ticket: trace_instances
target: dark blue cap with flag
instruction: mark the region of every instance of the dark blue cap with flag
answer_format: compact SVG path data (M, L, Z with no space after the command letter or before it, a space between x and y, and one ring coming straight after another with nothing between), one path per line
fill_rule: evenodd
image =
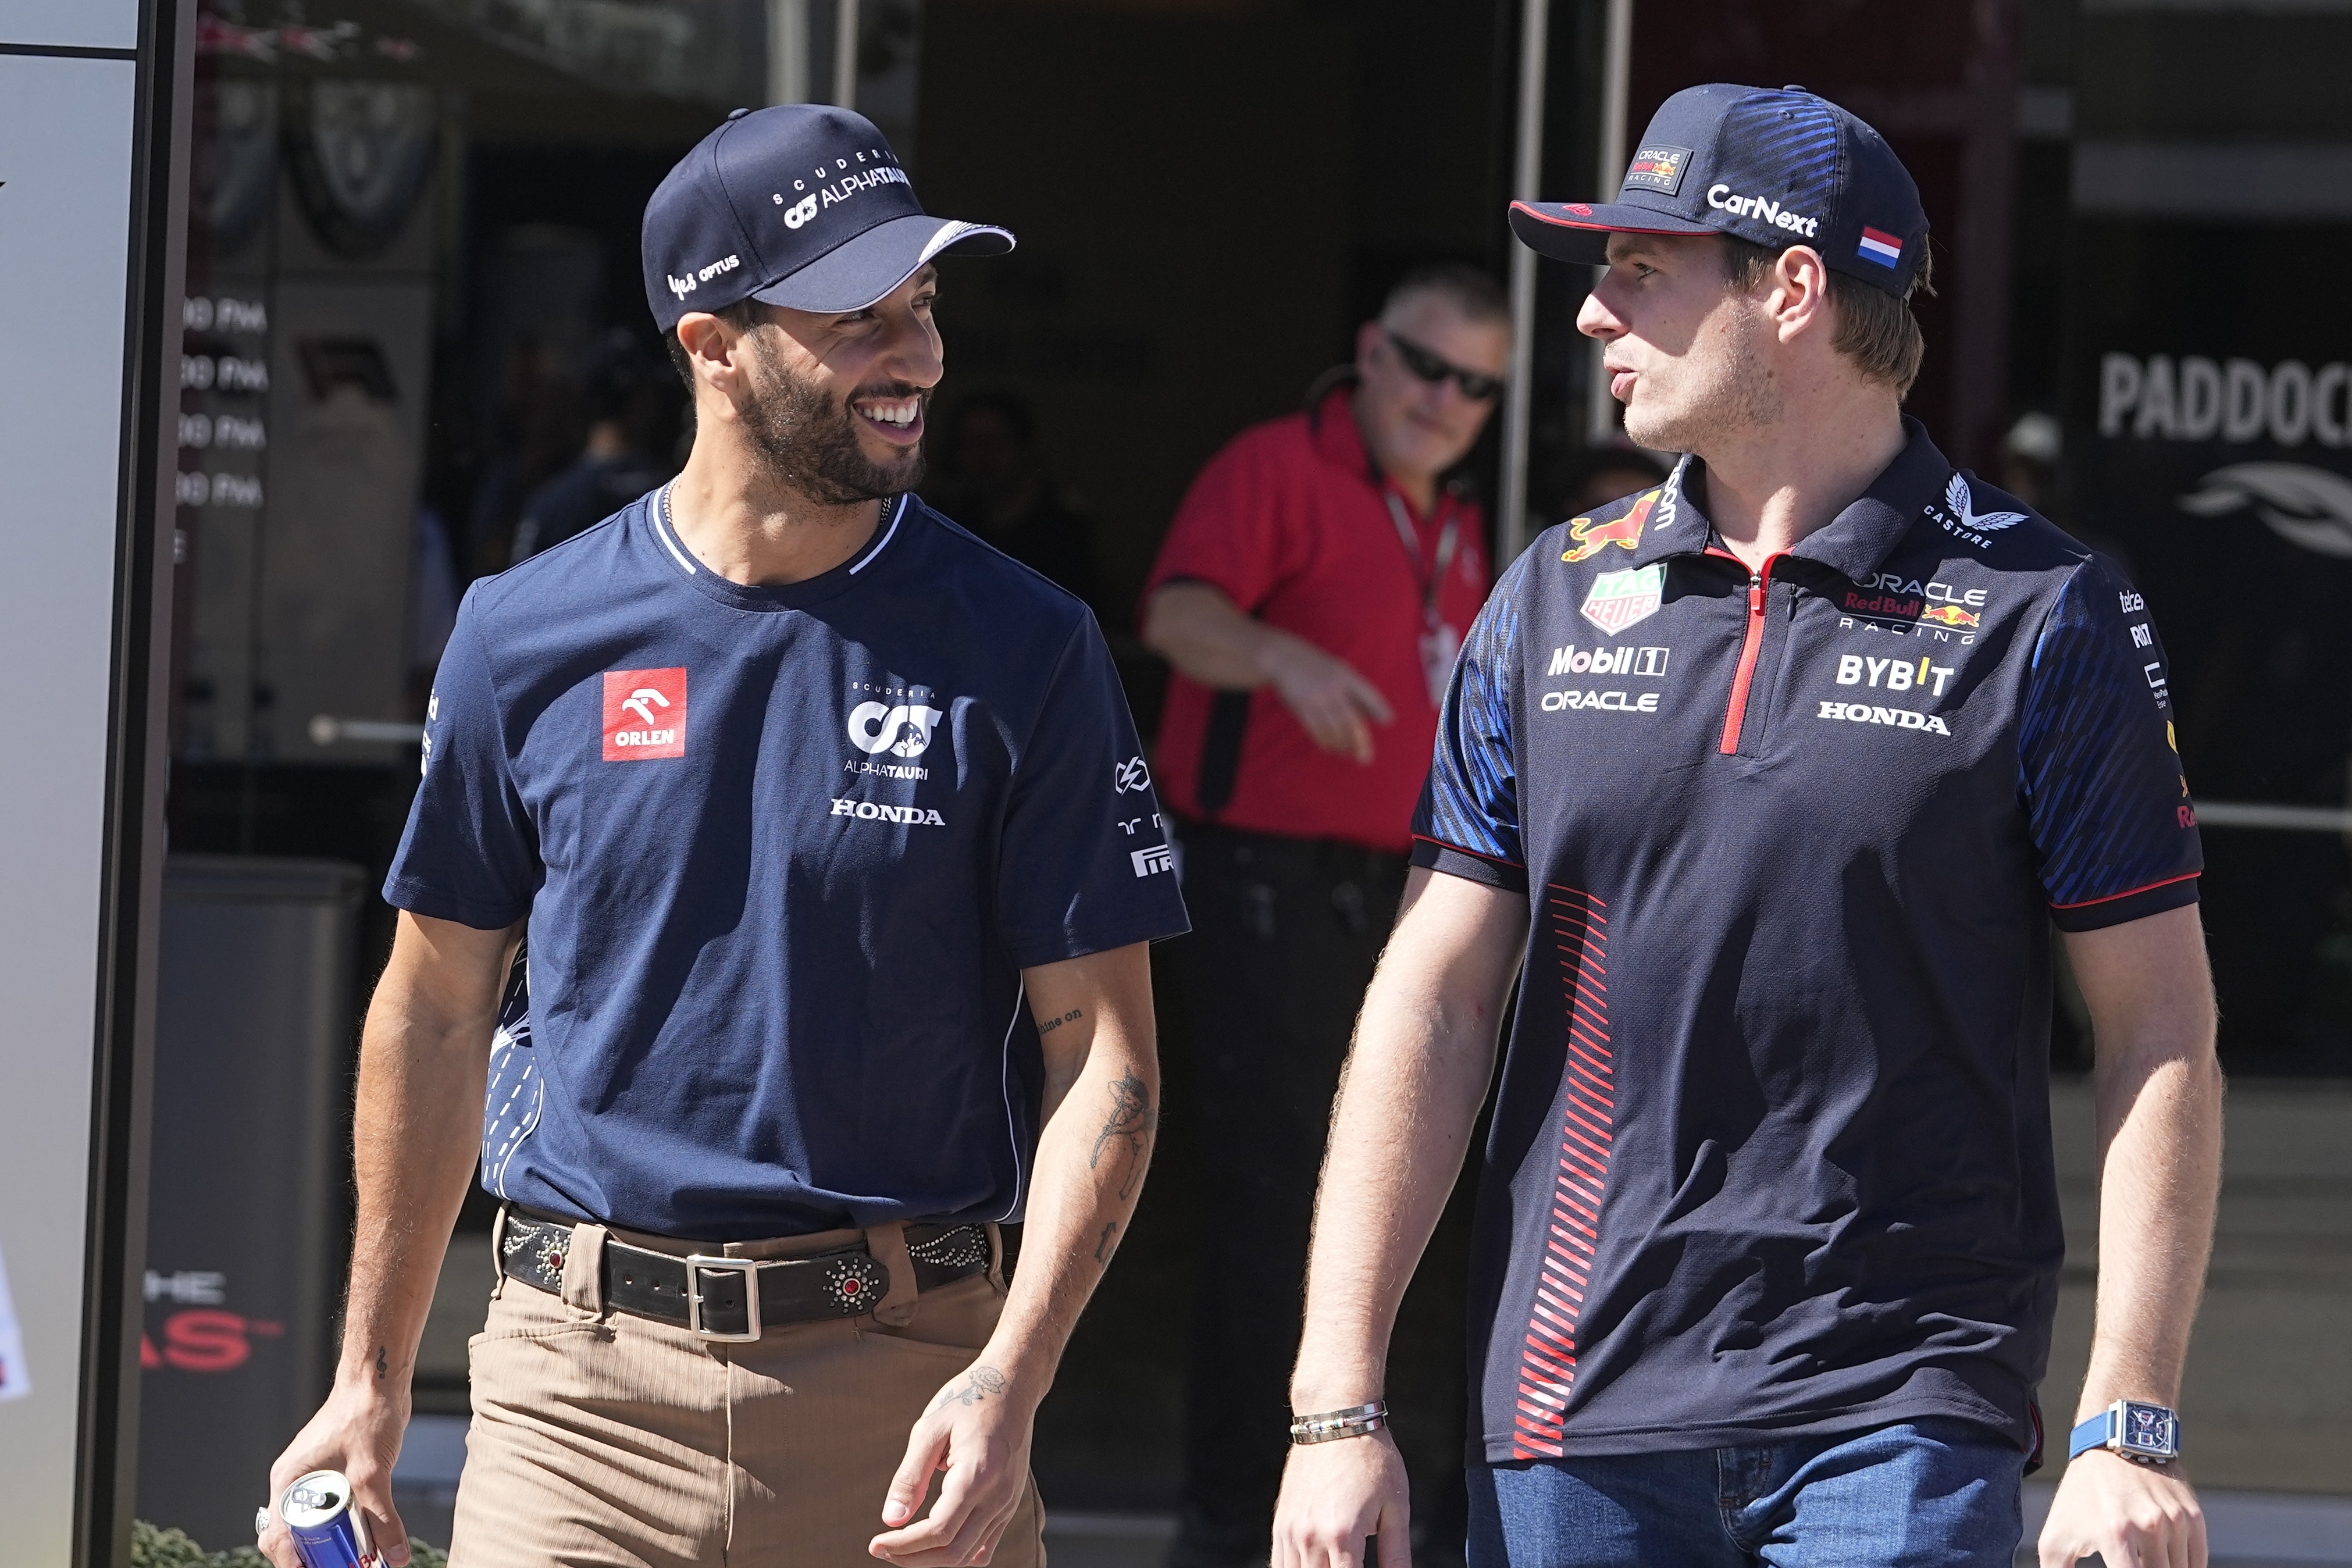
M1912 177L1876 130L1836 104L1795 86L1775 90L1719 82L1685 89L1667 100L1649 122L1613 203L1513 203L1508 217L1516 236L1540 255L1603 266L1609 234L1727 235L1779 250L1800 244L1814 247L1829 267L1902 297L1907 294L1927 250L1928 224Z
M1013 235L1000 227L939 218L924 213L896 155L872 122L846 109L806 104L734 111L669 172L647 204L641 237L647 303L666 335L689 311L715 311L747 299L828 314L861 310L885 297L926 263L945 253L999 254L1013 247Z

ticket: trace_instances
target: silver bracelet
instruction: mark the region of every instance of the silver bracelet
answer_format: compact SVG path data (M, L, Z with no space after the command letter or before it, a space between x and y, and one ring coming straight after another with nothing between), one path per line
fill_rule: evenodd
M1290 1425L1290 1441L1295 1445L1313 1444L1368 1435L1388 1426L1389 1409L1384 1401L1375 1401L1357 1406L1296 1417Z

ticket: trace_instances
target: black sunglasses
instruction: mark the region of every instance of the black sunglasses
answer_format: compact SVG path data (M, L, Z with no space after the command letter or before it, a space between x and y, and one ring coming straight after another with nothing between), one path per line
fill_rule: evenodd
M1502 379L1460 368L1424 348L1384 327L1382 331L1410 373L1423 383L1437 384L1452 379L1465 398L1475 401L1490 401L1505 390Z

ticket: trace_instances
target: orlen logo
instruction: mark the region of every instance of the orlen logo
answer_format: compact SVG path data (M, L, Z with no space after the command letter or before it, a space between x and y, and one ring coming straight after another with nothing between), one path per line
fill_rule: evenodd
M684 668L611 671L604 673L603 759L614 761L684 757L688 700L687 671Z
M796 230L816 216L819 205L817 195L811 193L786 209L782 216L788 227Z

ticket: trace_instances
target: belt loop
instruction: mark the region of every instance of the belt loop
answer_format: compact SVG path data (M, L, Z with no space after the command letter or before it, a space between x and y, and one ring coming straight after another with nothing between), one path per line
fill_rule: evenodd
M992 1286L1000 1293L1006 1291L1007 1288L1003 1276L1004 1250L1003 1230L999 1223L988 1222L984 1227L990 1244L990 1261L987 1276Z
M602 1284L604 1247L608 1230L602 1225L584 1222L572 1226L563 1262L562 1298L569 1305L580 1310L601 1314L604 1309Z
M877 1322L898 1328L911 1321L915 1314L918 1287L901 1222L888 1222L866 1228L867 1249L873 1258L883 1265L889 1276L889 1288L883 1300L872 1311Z
M509 1206L502 1201L496 1211L491 1235L494 1279L490 1297L494 1300L501 1300L506 1278L504 1240Z

